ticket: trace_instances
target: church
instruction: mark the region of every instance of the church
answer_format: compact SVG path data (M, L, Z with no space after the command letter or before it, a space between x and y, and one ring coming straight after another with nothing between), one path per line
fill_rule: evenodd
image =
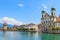
M52 7L51 10L51 15L48 14L48 12L47 14L45 10L42 10L41 14L42 13L41 23L42 25L42 30L43 32L50 31L51 31L52 27L60 27L60 14L58 18L56 15L56 11L55 7Z

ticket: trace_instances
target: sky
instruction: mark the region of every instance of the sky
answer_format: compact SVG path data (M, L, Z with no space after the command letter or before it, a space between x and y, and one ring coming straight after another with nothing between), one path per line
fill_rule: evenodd
M0 18L9 17L7 18L12 18L16 20L27 24L32 23L38 24L41 23L41 15L42 15L41 11L43 10L43 6L45 6L47 8L45 9L48 14L51 14L51 8L53 4L56 9L56 16L58 16L60 12L60 0L0 0Z

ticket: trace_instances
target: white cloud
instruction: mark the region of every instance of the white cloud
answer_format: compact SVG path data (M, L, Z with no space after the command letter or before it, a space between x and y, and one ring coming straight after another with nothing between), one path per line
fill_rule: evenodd
M22 25L23 23L12 18L7 17L3 17L5 18L0 19L0 21L2 24L5 20L8 24L17 25Z
M42 4L43 8L46 9L46 5L44 4Z
M0 21L2 20L1 18Z
M18 4L18 6L23 7L25 5L23 4Z

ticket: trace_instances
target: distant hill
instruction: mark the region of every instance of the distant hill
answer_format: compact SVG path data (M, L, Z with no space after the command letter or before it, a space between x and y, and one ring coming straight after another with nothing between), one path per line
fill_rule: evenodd
M20 21L15 20L17 19L6 17L2 17L4 18L0 18L0 27L3 27L3 23L5 22L9 25L6 26L11 27L14 25L23 25L24 23Z
M15 25L7 24L7 27L13 27ZM0 27L3 27L3 25L4 24L0 23Z

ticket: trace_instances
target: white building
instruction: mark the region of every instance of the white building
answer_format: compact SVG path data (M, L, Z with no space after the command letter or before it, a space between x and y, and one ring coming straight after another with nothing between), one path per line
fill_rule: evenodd
M60 17L58 18L56 18L55 27L60 27Z
M38 31L38 25L31 23L27 25L30 27L28 28L32 28L36 30L34 31Z
M48 14L48 12L47 14L45 10L42 10L42 16L41 21L42 27L42 31L45 31L43 32L51 30L52 27L60 27L60 16L58 17L56 17L55 13L56 15L56 10L53 6L51 9L51 15Z

